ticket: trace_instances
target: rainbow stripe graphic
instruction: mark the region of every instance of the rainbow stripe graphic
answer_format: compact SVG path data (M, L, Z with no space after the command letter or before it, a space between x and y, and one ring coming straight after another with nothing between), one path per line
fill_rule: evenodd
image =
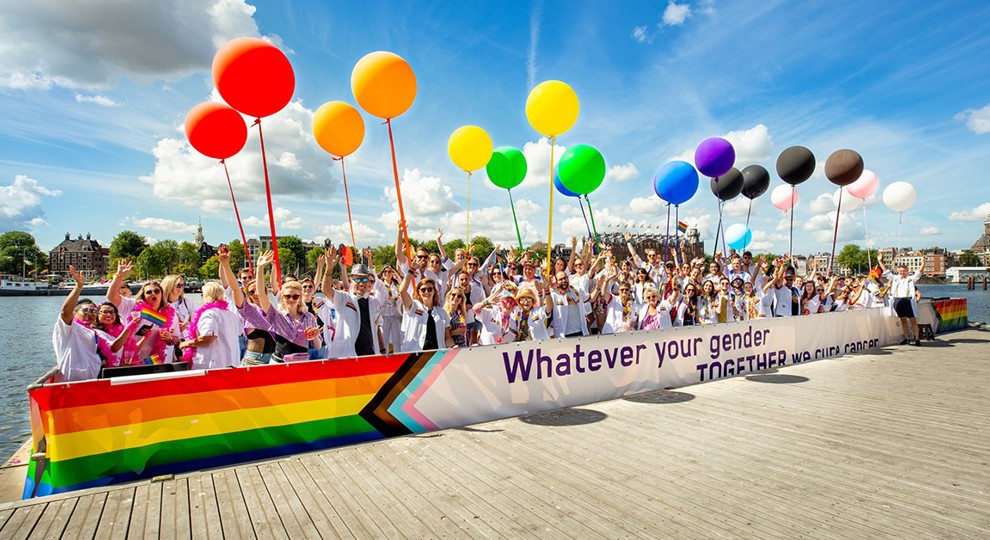
M151 308L144 308L140 313L140 319L148 321L158 326L162 326L166 321L166 317L157 311Z
M964 329L968 326L968 309L966 299L957 298L955 299L936 301L932 303L934 309L938 320L938 325L935 332L940 333Z
M251 461L437 429L437 425L416 408L416 403L459 351L443 350L410 354L268 365L248 368L182 372L159 379L127 382L123 379L47 385L29 391L34 452L45 452L45 459L30 463L24 490L25 498Z

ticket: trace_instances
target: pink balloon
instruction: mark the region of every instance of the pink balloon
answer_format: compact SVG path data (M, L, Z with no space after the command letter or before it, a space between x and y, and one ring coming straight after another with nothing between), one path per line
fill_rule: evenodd
M864 170L861 176L855 181L845 188L849 194L857 198L864 200L872 195L878 190L879 184L879 178L875 173L869 170Z
M771 193L771 200L774 206L783 211L788 211L796 205L799 199L797 189L790 185L778 185Z

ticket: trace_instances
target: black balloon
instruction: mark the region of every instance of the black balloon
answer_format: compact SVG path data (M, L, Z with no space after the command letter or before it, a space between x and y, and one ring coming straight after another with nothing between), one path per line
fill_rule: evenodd
M805 181L813 174L816 162L813 153L808 149L802 146L793 146L783 151L777 159L776 168L778 176L786 183L792 185L797 185Z
M757 198L767 191L770 184L770 176L768 171L761 165L750 165L742 170L743 182L742 195L751 200Z
M712 192L722 201L728 201L738 196L743 188L744 182L742 173L734 167L722 176L710 180Z
M864 161L860 154L855 151L847 149L843 149L837 151L830 155L825 164L825 173L830 182L838 186L845 186L854 182L862 175L864 168Z

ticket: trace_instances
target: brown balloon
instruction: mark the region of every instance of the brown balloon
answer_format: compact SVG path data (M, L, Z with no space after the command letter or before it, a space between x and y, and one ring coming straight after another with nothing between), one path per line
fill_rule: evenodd
M845 186L854 182L862 175L864 168L864 161L860 154L855 151L848 149L841 149L831 154L828 158L825 164L825 173L830 182L838 186Z

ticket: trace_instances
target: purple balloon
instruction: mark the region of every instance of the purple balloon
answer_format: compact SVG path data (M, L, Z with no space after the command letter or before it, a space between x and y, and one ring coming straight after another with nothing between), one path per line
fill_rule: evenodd
M721 176L728 172L734 166L735 156L735 152L733 147L727 140L718 137L714 137L704 140L697 148L695 154L695 164L698 170L702 175L713 178Z

